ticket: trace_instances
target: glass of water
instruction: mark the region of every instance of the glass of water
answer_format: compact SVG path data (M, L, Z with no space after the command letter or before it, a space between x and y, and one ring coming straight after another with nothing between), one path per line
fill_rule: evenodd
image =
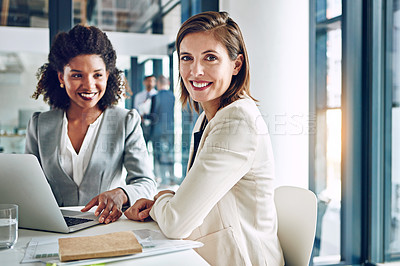
M14 204L0 204L0 249L9 248L13 248L13 247L17 241L18 235L18 206Z

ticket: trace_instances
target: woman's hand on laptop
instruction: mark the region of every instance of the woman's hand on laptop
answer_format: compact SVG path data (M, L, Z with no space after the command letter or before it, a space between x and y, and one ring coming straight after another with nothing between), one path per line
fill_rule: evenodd
M104 192L93 198L81 211L85 212L89 210L94 206L98 206L94 214L99 217L99 222L109 224L107 223L113 222L117 220L121 217L122 213L122 205L128 202L128 198L124 191L120 187L112 190Z

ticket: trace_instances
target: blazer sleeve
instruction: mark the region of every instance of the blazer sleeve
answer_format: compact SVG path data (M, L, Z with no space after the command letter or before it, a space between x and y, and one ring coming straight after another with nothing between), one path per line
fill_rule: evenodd
M138 198L152 198L156 192L156 185L151 168L150 160L140 125L140 117L136 110L131 110L126 117L126 135L124 153L124 165L127 171L126 185L122 187L129 197L130 204L133 204Z
M34 155L40 160L38 144L38 119L40 112L35 112L32 116L28 123L26 133L25 153Z
M167 237L174 238L185 238L189 236L193 230L202 224L205 218L211 210L221 199L250 169L254 158L257 145L257 137L254 119L240 105L233 108L225 108L219 111L216 115L209 123L209 131L205 137L204 144L200 150L200 148L193 165L175 195L169 194L165 194L158 198L151 210L150 215L158 224L160 228ZM206 127L204 134L208 131Z

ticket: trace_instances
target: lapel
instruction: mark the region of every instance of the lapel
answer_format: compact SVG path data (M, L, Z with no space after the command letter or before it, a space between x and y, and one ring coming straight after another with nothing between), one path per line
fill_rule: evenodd
M57 168L57 175L55 176L51 175L46 177L49 179L54 179L69 180L69 182L75 184L71 177L69 177L62 168L60 162L59 150L59 146L61 139L61 134L63 119L64 111L59 109L54 109L44 113L42 113L39 117L38 125L40 125L38 131L39 141L39 146L41 150L41 154L43 155L41 159L46 161L40 162Z
M187 167L187 172L189 171L193 156L194 148L194 136L193 138L194 133L199 131L201 127L203 121L205 117L205 112L203 111L198 118L193 129L191 139L190 149ZM205 129L202 136L197 150L196 157L201 149L202 145L203 147L204 140L208 133L209 132ZM206 127L207 128L209 122Z
M57 109L44 113L42 113L39 117L38 125L40 125L39 132L40 147L43 153L46 157L51 158L51 156L58 157L58 152L61 135L63 116L64 111Z

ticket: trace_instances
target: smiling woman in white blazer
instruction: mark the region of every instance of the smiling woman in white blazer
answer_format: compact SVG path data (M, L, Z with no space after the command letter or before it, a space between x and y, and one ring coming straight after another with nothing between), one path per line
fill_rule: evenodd
M204 111L199 117L194 128L187 175L177 191L162 191L155 196L154 200L140 199L124 213L127 217L134 220L144 220L149 216L156 222L167 237L193 239L205 244L196 251L211 265L284 265L283 257L277 234L277 219L273 196L274 164L272 148L266 125L249 91L249 66L247 53L241 32L236 23L224 12L205 12L189 18L181 27L176 42L179 61L182 94L181 99L184 106L188 101L197 112L200 104Z

